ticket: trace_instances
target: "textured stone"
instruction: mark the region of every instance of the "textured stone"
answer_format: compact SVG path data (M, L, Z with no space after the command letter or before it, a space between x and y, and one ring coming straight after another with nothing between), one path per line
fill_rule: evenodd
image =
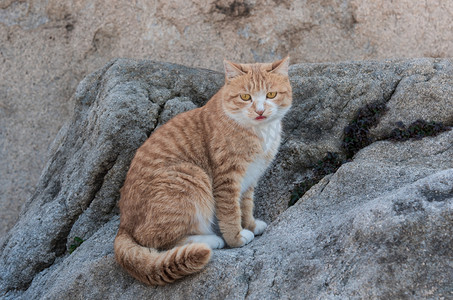
M453 2L432 0L421 1L405 0L394 1L326 0L321 1L255 0L207 0L201 1L169 0L121 0L99 1L77 0L2 0L0 4L0 171L0 237L13 225L23 203L32 195L40 174L48 158L48 146L64 123L71 115L74 104L71 98L79 81L86 75L103 66L111 59L118 57L142 58L179 63L187 66L208 68L221 71L223 57L242 62L268 61L290 55L292 63L415 57L450 57L453 52L453 32L451 25L453 14Z
M167 101L164 106L164 108L161 114L160 113L160 118L158 124L158 126L162 125L176 115L183 112L193 109L197 107L188 97L177 97Z
M294 106L285 120L283 144L276 161L261 182L257 192L257 215L271 223L264 235L243 248L216 250L211 263L200 273L164 287L147 287L133 279L114 262L113 241L118 225L117 202L120 188L134 151L163 119L195 106L203 105L223 83L222 73L168 64L123 59L113 61L81 82L74 97L75 106L74 115L60 131L50 150L51 155L33 196L27 203L19 221L0 243L0 294L7 298L33 299L116 298L186 299L190 298L255 299L332 298L451 298L451 276L453 196L453 130L437 136L403 142L377 141L362 150L333 174L326 176L293 206L287 209L289 194L296 183L310 177L315 164L329 151L345 155L342 145L343 130L363 105L377 102L392 103L381 120L411 122L412 114L399 116L395 111L413 87L400 83L430 71L431 80L444 89L442 82L450 82L453 77L450 60L428 59L401 61L294 65L289 69L294 93ZM436 86L430 85L427 92L420 87L412 99L415 115L423 111L428 119L432 118L423 103L434 101L448 110L438 120L450 125L453 107L449 93L435 93ZM71 255L68 250L76 236L85 240ZM431 100L426 97L428 91L436 95ZM375 138L385 138L375 132Z
M0 276L2 284L12 285L17 288L24 288L36 273L53 264L55 260L63 255L75 236L87 238L95 232L116 213L116 206L121 186L131 159L136 150L145 140L158 123L159 114L164 107L166 100L172 99L178 94L200 105L213 95L223 82L223 75L207 70L196 70L170 64L138 62L120 60L113 61L100 70L90 75L81 82L74 97L76 108L72 121L62 128L51 148L52 155L43 172L34 195L25 205L24 212L17 224L9 233L0 248L2 252L2 262L6 269ZM26 256L27 260L17 258Z
M386 103L387 109L381 121L376 127L371 128L369 135L371 140L385 139L390 130L394 128L399 121L408 124L421 117L428 121L434 120L453 125L453 98L450 94L453 70L451 60L416 59L404 61L342 63L334 64L302 64L293 66L290 71L293 88L293 95L296 100L291 111L285 121L284 127L285 135L276 162L265 176L267 184L257 192L258 213L265 216L266 221L270 221L286 209L288 196L296 183L306 180L312 176L311 169L329 152L339 153L344 159L346 150L342 148L344 129L352 120L360 108L372 103ZM429 76L431 84L421 85L415 91L412 85L401 84L416 76ZM436 92L436 81L440 91ZM281 178L278 182L272 178Z

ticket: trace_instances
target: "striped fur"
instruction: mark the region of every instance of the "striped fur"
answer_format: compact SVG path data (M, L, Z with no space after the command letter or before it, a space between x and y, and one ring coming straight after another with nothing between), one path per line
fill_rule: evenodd
M287 74L288 58L270 64L237 64L225 62L226 82L223 88L204 106L177 116L156 130L137 151L131 165L121 192L120 207L120 226L114 245L116 260L136 279L151 285L162 285L199 271L208 263L212 250L207 244L191 243L202 239L190 236L214 235L209 225L216 215L224 241L231 247L240 247L252 240L254 234L261 234L267 224L253 218L253 191L259 177L274 158L280 142L280 123L292 102L291 88ZM274 99L261 98L269 92L278 92ZM240 94L251 94L251 100L245 101L240 98ZM261 100L258 107L258 96Z
M159 253L157 250L141 246L134 241L132 237L126 232L120 231L115 239L114 248L117 261L135 278L140 281L150 285L164 285L182 277L199 271L207 264L211 256L211 249L204 244L189 244L173 248L168 251Z

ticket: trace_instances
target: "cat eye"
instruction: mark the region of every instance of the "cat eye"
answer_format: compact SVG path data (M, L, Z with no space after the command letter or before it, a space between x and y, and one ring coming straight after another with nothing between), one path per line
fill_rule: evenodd
M251 95L249 94L241 94L240 97L242 100L247 101L251 99Z
M268 92L266 95L266 96L268 99L272 99L276 97L277 93L278 92Z

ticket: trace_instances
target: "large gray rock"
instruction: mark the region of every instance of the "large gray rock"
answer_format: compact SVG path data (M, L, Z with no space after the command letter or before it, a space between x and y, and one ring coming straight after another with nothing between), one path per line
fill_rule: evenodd
M119 222L116 204L121 186L134 151L156 127L177 113L205 103L223 83L223 75L215 72L147 61L115 60L83 80L73 98L76 103L73 117L59 133L51 148L52 155L42 175L35 194L28 202L18 222L0 244L0 294L8 298L46 298L50 299L97 298L220 298L230 299L315 298L364 298L451 297L453 229L453 132L449 131L433 137L403 142L385 141L388 124L409 123L417 116L450 124L453 108L450 91L453 80L452 64L447 60L420 59L404 61L295 65L290 70L294 91L294 107L285 120L285 135L279 156L262 181L257 193L257 215L272 223L264 235L244 248L215 251L212 261L204 271L168 286L155 288L142 285L119 268L113 259L113 241ZM305 194L294 207L287 209L289 195L296 183L312 176L314 165L328 152L338 152L341 158L347 154L342 147L343 131L363 105L376 102L388 103L388 110L370 134L376 142L363 149L333 174L327 176ZM428 87L402 84L414 76L428 76L432 82ZM86 241L71 254L67 251L76 236ZM397 114L410 98L414 113ZM435 109L426 109L425 105L445 108L440 116Z
M417 60L377 62L356 62L332 64L301 64L293 66L290 71L293 88L294 103L291 112L287 117L284 126L285 135L276 162L266 176L266 183L257 193L259 205L257 211L269 222L286 209L288 200L288 194L295 184L304 181L312 175L311 169L329 152L339 153L343 159L346 155L343 146L344 130L355 117L360 108L377 103L384 103L388 107L380 123L370 129L370 140L385 139L398 122L408 125L418 119L442 122L453 125L453 66L450 60L416 59ZM422 84L411 79L415 77L425 79ZM281 178L277 182L274 178Z

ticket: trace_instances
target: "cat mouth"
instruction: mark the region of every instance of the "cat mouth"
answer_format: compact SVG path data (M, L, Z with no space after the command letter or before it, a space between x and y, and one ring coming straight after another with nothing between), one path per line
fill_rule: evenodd
M254 119L256 120L262 120L267 118L264 116L259 116Z

